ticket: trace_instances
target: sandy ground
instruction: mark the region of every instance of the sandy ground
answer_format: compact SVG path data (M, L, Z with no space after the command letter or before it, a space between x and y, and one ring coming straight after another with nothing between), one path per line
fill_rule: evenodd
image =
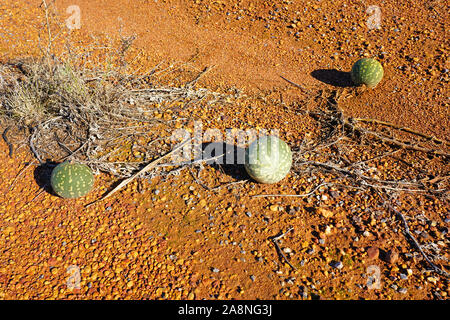
M285 183L265 187L251 182L212 192L204 189L188 174L144 183L144 193L135 182L107 201L84 210L83 204L98 198L111 182L113 177L98 176L94 192L81 201L61 199L42 191L33 167L21 171L32 157L24 150L9 159L7 145L2 141L0 145L1 178L0 297L6 299L114 299L359 299L446 299L449 291L447 278L424 271L425 267L401 232L401 223L390 218L381 222L371 216L373 199L345 192L335 196L325 193L325 208L332 208L330 215L319 209L324 204L284 198L251 198L257 194L286 192L311 182L307 177L287 176ZM261 126L281 127L288 142L294 144L305 135L309 126L302 116L279 108L280 99L287 103L305 98L303 93L279 77L285 77L310 90L349 87L348 72L357 59L364 56L377 58L384 65L385 77L375 90L365 91L356 98L344 100L340 106L346 115L386 121L444 139L449 137L448 71L449 67L447 29L448 8L443 1L380 1L381 17L379 29L368 29L367 20L372 16L365 1L221 1L183 1L139 0L135 1L65 0L55 2L62 19L70 17L65 8L76 4L80 9L81 29L62 33L54 43L58 48L69 35L76 46L85 47L110 37L137 35L132 52L136 58L130 64L145 72L160 62L188 62L191 69L199 71L214 66L198 83L203 87L225 92L235 88L254 98L219 110L208 109L195 111L208 125L226 128L242 121ZM37 0L28 2L7 0L0 5L0 56L2 60L39 54L38 28L46 20ZM426 214L426 221L413 227L432 234L428 241L440 241L447 258L449 213L446 203L405 195L403 207ZM269 237L287 230L290 225L294 230L283 239L282 248L296 266L296 271L280 259ZM367 289L369 266L375 266L381 275L381 289ZM372 255L368 248L379 248L381 256L390 250L398 251L401 258L391 263ZM70 267L79 272L80 287L71 291L67 286ZM361 211L366 228L355 228L351 215ZM205 181L220 179L220 173L209 167L204 174ZM324 243L319 241L328 224L331 228Z

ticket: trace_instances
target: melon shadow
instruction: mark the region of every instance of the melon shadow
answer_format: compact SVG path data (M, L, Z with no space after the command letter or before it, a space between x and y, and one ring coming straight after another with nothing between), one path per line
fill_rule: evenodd
M236 145L230 144L223 142L211 142L207 143L202 143L201 148L202 148L201 159L206 161L203 163L217 167L221 170L226 174L238 180L243 180L250 179L250 177L247 173L244 166L245 156L245 148L240 147ZM212 159L212 158L219 157L216 159ZM212 160L206 160L211 158Z
M350 72L341 71L334 69L319 69L311 72L311 76L316 79L324 83L338 87L353 87L354 85L353 81L351 80L351 76Z
M51 186L51 174L54 168L58 163L54 162L45 162L36 167L34 171L34 178L39 187L45 191L55 196L59 196L53 191L53 189Z

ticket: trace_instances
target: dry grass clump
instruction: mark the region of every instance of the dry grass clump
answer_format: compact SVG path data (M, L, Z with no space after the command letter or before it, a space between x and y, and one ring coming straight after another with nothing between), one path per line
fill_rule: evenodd
M123 69L109 67L104 70L96 70L80 67L52 56L50 60L46 57L42 59L30 59L5 63L0 66L0 111L3 118L8 120L11 127L18 128L24 138L22 142L28 144L37 160L41 163L48 161L60 161L70 159L89 164L92 168L126 178L142 166L142 162L152 159L164 150L149 147L152 141L158 137L157 132L172 125L174 121L188 120L179 118L180 106L203 103L213 103L224 100L225 96L205 89L194 89L194 85L201 73L192 81L178 87L159 84L158 77L174 71L175 67L156 68L149 74L141 76L123 73ZM141 151L140 161L109 161L124 147L131 146ZM169 111L171 115L170 120L155 116Z

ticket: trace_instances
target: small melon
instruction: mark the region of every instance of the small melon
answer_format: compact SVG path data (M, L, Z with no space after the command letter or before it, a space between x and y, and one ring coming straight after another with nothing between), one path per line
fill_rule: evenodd
M380 81L382 80L384 73L383 67L382 67L381 63L374 59L368 58L362 58L355 63L352 68L351 73L351 78L353 82L357 85L365 84L370 88L375 88Z
M87 165L76 163L63 162L57 165L52 172L50 181L52 187L56 194L64 198L76 198L84 196L91 191L94 183L94 177L92 171Z
M276 183L283 179L289 172L292 164L292 153L290 147L282 140L275 136L263 136L251 143L245 152L245 161L244 166L248 174L257 182L267 184L272 183Z

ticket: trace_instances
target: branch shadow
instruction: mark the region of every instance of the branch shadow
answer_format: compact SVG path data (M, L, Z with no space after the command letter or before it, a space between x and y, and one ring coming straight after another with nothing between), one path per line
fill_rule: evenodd
M351 79L350 72L339 71L335 69L319 69L311 72L311 76L316 79L324 83L338 87L352 87L355 85Z

